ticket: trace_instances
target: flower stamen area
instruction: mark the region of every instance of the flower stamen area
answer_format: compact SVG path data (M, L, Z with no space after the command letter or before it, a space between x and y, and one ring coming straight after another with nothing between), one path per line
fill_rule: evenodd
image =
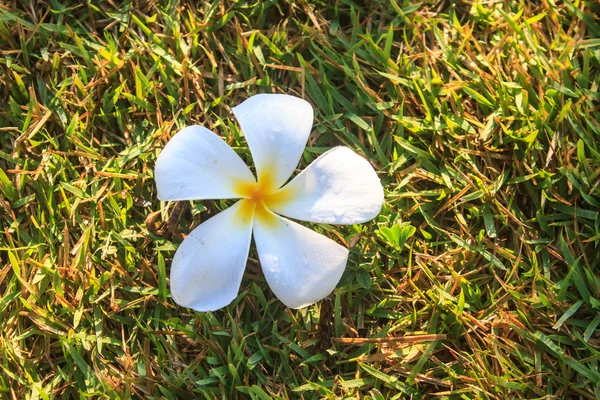
M239 217L244 223L248 223L254 217L259 218L262 223L273 227L277 221L275 216L271 213L270 208L288 201L293 197L289 190L276 188L272 174L268 173L259 174L258 182L236 182L234 185L234 190L242 199L241 207L239 211Z

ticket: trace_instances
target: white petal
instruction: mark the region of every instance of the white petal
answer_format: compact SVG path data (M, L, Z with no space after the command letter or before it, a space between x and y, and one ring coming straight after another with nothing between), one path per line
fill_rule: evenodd
M195 125L187 127L179 132L169 141L160 154L156 162L155 171L155 176L159 200L190 200L240 198L234 187L237 181L256 182L250 170L236 153L218 136L204 127Z
M316 302L322 299L331 293L339 281L344 271L348 256L348 250L330 239L296 223L276 215L266 210L268 217L258 215L254 222L254 237L263 272L270 287L276 296L287 306L291 308L301 308Z
M277 197L287 200L275 202L268 206L275 212L299 220L322 223L337 224L351 224L365 222L374 218L380 212L384 199L383 189L379 179L371 165L364 159L346 147L338 147L330 150L322 155L277 193Z
M249 98L233 109L235 115L243 131L249 145L260 182L262 175L268 175L273 181L275 188L281 187L289 178L297 166L310 133L313 121L313 109L309 103L297 97L279 94L259 94Z
M243 209L244 201L240 201L231 207L206 221L191 232L182 243L175 254L172 264L170 276L170 286L173 299L180 305L199 311L214 311L227 305L237 296L246 264L251 240L252 218L243 218L240 214Z

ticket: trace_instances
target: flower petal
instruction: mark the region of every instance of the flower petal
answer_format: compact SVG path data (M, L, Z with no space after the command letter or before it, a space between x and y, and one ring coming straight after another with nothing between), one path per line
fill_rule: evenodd
M176 303L199 311L213 311L228 305L237 296L246 264L251 240L252 219L246 220L239 218L245 201L240 201L231 207L202 223L189 234L179 247L173 259L170 276L170 284L172 296Z
M244 133L250 148L259 179L264 175L273 180L273 185L277 188L281 187L291 175L297 166L310 133L313 122L313 109L309 103L297 97L279 94L259 94L249 98L233 109L235 115Z
M287 306L291 308L301 308L319 301L331 293L339 281L344 271L348 256L348 250L330 239L296 223L265 210L269 215L254 219L254 237L263 272L270 287L276 296Z
M156 162L155 171L155 176L159 200L192 200L237 198L241 197L235 192L235 183L240 181L249 182L255 182L254 176L239 156L218 136L206 128L197 125L187 127L179 132L169 141L160 154Z
M322 155L299 174L288 184L274 195L274 199L285 199L285 201L276 201L268 204L271 210L279 214L299 220L321 223L338 224L351 224L365 222L374 218L380 212L384 199L383 189L379 179L371 165L364 159L346 147L338 147L330 150Z

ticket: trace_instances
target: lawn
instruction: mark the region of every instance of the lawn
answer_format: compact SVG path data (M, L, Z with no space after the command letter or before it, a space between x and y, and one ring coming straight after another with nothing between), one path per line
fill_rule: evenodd
M297 0L188 2L142 0L130 2L2 1L0 7L0 399L124 398L171 399L405 398L494 399L523 398L600 398L600 11L596 1L539 0L531 1ZM382 213L371 222L353 226L307 225L351 249L346 272L331 297L299 311L286 308L267 287L253 244L239 295L228 308L202 314L176 305L171 298L168 277L173 254L185 236L202 221L231 205L232 201L159 202L153 172L157 156L169 139L185 126L198 123L218 133L251 166L249 148L230 109L256 93L288 93L307 99L315 108L315 123L299 170L332 146L346 145L370 161L386 189Z

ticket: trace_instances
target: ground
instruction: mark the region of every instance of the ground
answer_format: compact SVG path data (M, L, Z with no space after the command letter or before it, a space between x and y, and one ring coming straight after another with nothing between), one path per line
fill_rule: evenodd
M600 277L600 146L600 6L594 1L520 1L298 0L189 2L140 0L123 2L2 1L0 9L0 397L14 399L85 398L210 399L329 398L484 398L600 398ZM250 153L230 109L255 93L287 93L306 98L315 108L315 124L299 170L332 146L347 145L370 161L383 182L386 201L380 216L368 223L352 226L310 226L351 249L347 271L331 297L302 310L289 310L268 290L253 248L238 298L226 309L202 314L177 306L170 297L168 275L174 251L191 229L232 202L158 202L152 171L158 154L169 138L186 125L200 124L220 134L250 165Z

